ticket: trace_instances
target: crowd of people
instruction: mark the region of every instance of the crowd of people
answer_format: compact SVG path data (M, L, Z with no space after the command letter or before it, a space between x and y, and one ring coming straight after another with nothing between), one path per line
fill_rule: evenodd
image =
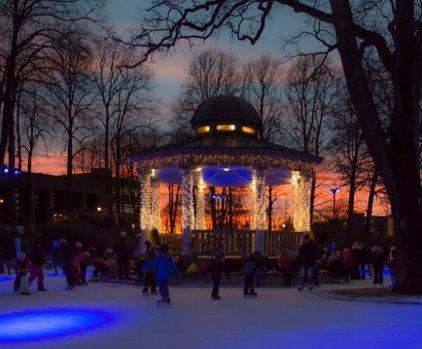
M132 245L125 232L121 232L118 240L113 247L107 247L102 255L98 254L96 248L84 246L82 242L70 243L64 239L52 241L51 258L55 274L62 268L67 284L66 290L74 290L78 286L86 286L89 282L117 278L121 281L131 279L130 269L134 269L138 280L143 284L142 294L146 295L159 293L161 297L157 304L164 305L171 304L168 283L171 276L180 274L180 269L186 274L198 274L204 276L210 273L212 284L211 299L220 300L220 285L223 274L230 275L232 266L226 262L222 251L217 251L211 260L205 263L200 263L193 257L186 267L181 266L182 260L176 260L169 254L169 246L165 244L153 244L147 240L141 255ZM290 286L293 279L298 272L300 276L298 290L302 292L306 286L310 290L319 285L319 276L323 270L332 276L334 282L347 283L355 279L364 279L372 275L374 285L383 284L384 267L388 266L391 274L392 288L395 288L394 274L395 266L394 246L388 255L382 246L376 245L370 247L356 241L350 248L335 248L327 246L320 250L309 235L305 235L296 257L288 250L282 250L276 264L276 269L283 276L285 286ZM16 276L14 283L14 291L22 295L30 295L29 288L36 278L38 291L45 291L43 267L45 263L40 244L35 242L28 253L20 252L12 263ZM252 254L244 256L242 265L243 277L243 297L254 298L258 296L255 289L261 285L271 267L267 257L257 251ZM87 281L87 270L89 265L93 267L91 278Z

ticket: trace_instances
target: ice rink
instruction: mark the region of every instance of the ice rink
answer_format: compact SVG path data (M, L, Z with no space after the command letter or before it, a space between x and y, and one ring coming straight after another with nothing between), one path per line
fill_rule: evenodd
M324 295L330 286L324 286L312 293L308 291L299 294L296 289L264 288L258 290L258 299L244 299L240 287L221 288L222 301L212 301L209 294L211 290L203 286L179 286L171 288L172 307L156 307L157 297L141 295L140 286L101 283L78 288L74 291L64 291L65 282L62 278L50 277L46 279L47 293L34 292L31 296L13 296L11 281L6 277L0 277L0 348L29 348L56 349L73 348L116 349L135 348L139 349L170 348L192 349L256 348L262 349L279 348L422 348L422 305L349 301L328 299Z

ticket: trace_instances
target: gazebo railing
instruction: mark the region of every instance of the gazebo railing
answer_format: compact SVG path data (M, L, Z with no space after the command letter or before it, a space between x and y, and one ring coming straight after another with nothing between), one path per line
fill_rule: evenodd
M244 256L254 252L255 248L255 231L223 230L194 230L192 234L193 243L191 252L200 256L211 256L217 251L221 251L228 256ZM297 253L300 245L303 234L296 232L266 231L264 234L264 254L268 256L277 256L284 248L292 253ZM173 255L177 255L181 254L182 248L182 235L160 234L161 242L168 244Z

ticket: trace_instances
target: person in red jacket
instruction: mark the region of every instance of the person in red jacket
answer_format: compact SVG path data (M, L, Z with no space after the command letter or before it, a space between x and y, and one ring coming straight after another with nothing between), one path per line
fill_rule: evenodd
M288 250L284 249L283 250L279 256L277 264L281 271L283 275L284 281L284 285L286 286L290 286L292 277L292 267L291 256Z
M30 263L25 253L21 251L18 255L17 259L14 264L16 275L16 277L14 281L14 292L19 292L20 295L30 295L30 292L28 291L29 285L26 279L26 282L27 286L23 286L23 282L25 282L24 278L26 278L30 268Z
M43 262L43 258L40 244L36 241L33 246L32 250L29 256L30 258L31 263L30 270L29 284L30 284L36 279L37 279L38 289L38 291L46 291L44 284Z

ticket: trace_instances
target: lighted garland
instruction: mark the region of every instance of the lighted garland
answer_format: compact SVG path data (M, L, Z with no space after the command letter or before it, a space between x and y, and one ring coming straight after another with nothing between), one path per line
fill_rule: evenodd
M305 172L309 174L313 171L315 164L303 161L281 158L279 156L252 154L235 154L231 155L227 154L177 154L179 155L158 156L153 158L134 160L132 161L137 162L139 171L144 171L153 168L174 167L187 168L197 166L222 166L233 165L260 168L286 168L295 171Z
M255 216L255 230L265 230L265 221L266 217L265 206L265 172L261 170L257 174L255 183L256 189L256 193Z
M194 207L193 206L193 176L191 170L185 170L182 179L182 230L189 229L193 228Z
M151 213L150 224L150 228L158 228L158 230L161 226L160 204L159 189L159 183L158 181L154 181L152 182L151 191Z
M140 228L145 231L150 229L151 215L151 182L149 174L145 174L140 177Z
M293 172L292 177L292 183L294 187L294 193L295 199L293 221L294 219L294 227L296 231L310 231L310 200L311 184L309 180L298 172Z
M194 225L196 230L205 230L205 184L202 177L202 173L200 171L196 173L198 173L197 184L197 191L195 199L196 199L196 208L195 223Z

